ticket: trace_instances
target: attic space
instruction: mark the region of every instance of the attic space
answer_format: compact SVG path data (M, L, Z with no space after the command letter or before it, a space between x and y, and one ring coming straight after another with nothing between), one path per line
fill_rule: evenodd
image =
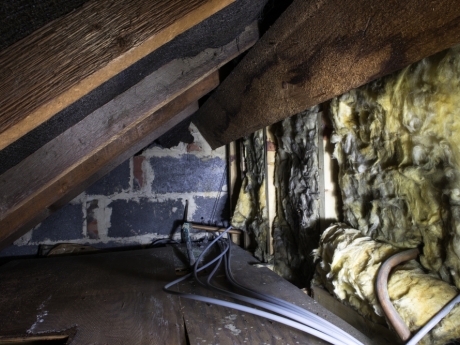
M363 0L128 0L14 0L0 3L0 344L226 344L449 345L460 344L460 184L460 8L455 0L370 2Z

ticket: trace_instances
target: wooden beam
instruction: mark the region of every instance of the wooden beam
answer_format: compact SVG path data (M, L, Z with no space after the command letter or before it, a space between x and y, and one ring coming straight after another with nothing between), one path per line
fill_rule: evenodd
M230 217L232 216L236 205L235 197L238 193L236 186L238 178L238 169L236 155L237 157L237 147L236 142L230 142L227 147L227 155L228 177L228 189L229 207L229 211ZM234 244L241 245L241 233L237 234L232 234L231 237Z
M221 66L254 44L258 38L258 30L255 22L245 30L237 39L222 47L207 50L192 58L175 60L151 74L139 83L88 116L83 120L60 135L20 163L0 176L0 250L30 229L33 223L70 201L69 197L76 196L75 191L79 192L89 185L84 181L94 181L104 175L98 172L102 170L104 174L135 153L183 119L174 116L216 86L218 82L216 71ZM165 106L169 102L179 96L178 100Z
M213 149L221 146L345 92L402 68L425 57L446 49L460 42L460 8L456 0L424 1L419 0L370 2L365 0L336 0L314 1L295 0L292 4L240 63L233 72L202 107L195 123Z
M277 146L276 139L271 127L269 126L264 129L265 133L264 138L266 139L265 146L265 174L266 182L265 180L266 192L266 200L268 219L267 249L269 255L274 255L273 227L273 223L276 216L276 206L277 200L276 196L275 175L275 169L276 147Z
M4 50L0 54L0 149L2 149L120 72L185 31L234 1L235 0L133 0L125 1L91 0L80 9L54 21Z

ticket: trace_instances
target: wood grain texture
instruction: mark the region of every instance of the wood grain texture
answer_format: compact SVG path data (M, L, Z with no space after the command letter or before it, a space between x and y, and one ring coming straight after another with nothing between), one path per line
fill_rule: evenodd
M183 246L103 253L11 261L0 268L0 304L1 318L0 339L16 336L34 336L73 330L69 343L73 345L86 344L171 344L186 345L186 331L191 344L311 344L326 344L316 338L262 318L166 294L161 290L165 284L177 278L174 268L183 266L185 250ZM367 344L368 340L351 327L326 310L298 289L271 271L264 268L256 268L247 263L256 260L242 249L234 245L233 270L235 277L251 288L280 297L306 308L341 326ZM179 285L180 291L193 291L212 296L208 291L197 287L188 280Z
M89 115L83 120L47 144L16 166L0 176L0 248L4 247L25 232L30 225L63 205L70 195L76 196L73 190L81 191L87 180L93 181L102 175L98 171L108 166L107 172L116 165L110 163L130 149L118 164L147 144L170 128L181 119L172 119L180 111L216 86L218 82L216 75L211 75L222 65L253 45L258 37L257 27L255 23L249 27L235 40L225 46L213 49L209 48L195 57L175 60L164 66L124 93ZM196 88L185 94L183 99L169 106L158 114L152 114L170 101L196 85ZM204 83L197 85L208 76L211 76Z
M380 345L401 344L403 343L396 334L383 325L375 323L359 314L352 308L343 304L322 288L317 286L312 286L312 290L314 295L314 299L319 302L319 304L341 318L361 332L371 340L373 344Z
M270 126L264 128L266 141L265 146L265 174L266 182L265 180L266 192L266 201L268 217L267 251L270 255L274 255L273 226L274 220L276 216L276 205L277 199L276 195L275 174L276 142L276 137L273 132Z
M234 1L235 0L162 0L98 1L94 0L84 4L82 8L46 25L29 36L0 52L0 113L0 150L123 70L180 34Z
M35 335L51 332L59 332L73 328L77 329L70 343L74 345L83 344L174 344L186 345L180 301L164 293L161 288L170 281L176 279L173 255L171 248L156 248L133 251L40 259L35 259L11 262L0 268L1 279L0 284L0 305L1 315L0 342L3 337Z
M196 125L213 148L221 146L345 92L404 67L425 57L450 47L460 42L460 7L456 0L422 1L418 0L369 2L365 0L352 0L336 1L332 0L314 1L295 0L200 110Z
M305 333L263 318L235 310L187 299L181 298L186 328L191 345L200 343L228 345L239 344L328 344L315 337ZM233 245L232 270L236 280L248 288L283 299L309 310L342 328L357 338L365 344L370 344L369 340L355 329L317 303L299 289L282 278L272 271L266 268L258 268L248 264L258 261L239 246ZM185 281L178 286L181 292L191 292L221 299L221 295L211 292L191 281ZM230 297L225 300L233 301Z

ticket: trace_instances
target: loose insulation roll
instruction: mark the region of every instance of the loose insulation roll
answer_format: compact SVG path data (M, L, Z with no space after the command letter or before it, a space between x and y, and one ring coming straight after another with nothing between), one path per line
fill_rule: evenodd
M319 248L315 252L315 257L320 260L313 284L323 286L337 298L341 301L351 306L361 314L380 323L384 314L378 302L375 292L375 281L379 267L388 257L402 250L390 244L375 241L364 235L360 231L339 223L328 228L322 235ZM412 333L416 332L446 304L459 293L456 288L440 279L437 274L428 274L417 261L413 260L394 268L388 282L388 290L391 301L402 318L408 326ZM420 344L445 344L450 340L460 338L460 308L458 304L435 328L423 338Z

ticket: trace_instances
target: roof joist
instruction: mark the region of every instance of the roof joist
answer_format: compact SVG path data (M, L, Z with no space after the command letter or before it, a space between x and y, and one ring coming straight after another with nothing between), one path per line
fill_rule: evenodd
M125 1L91 0L78 9L50 23L32 34L0 52L0 150L4 148L125 69L182 33L236 0L131 0Z
M212 147L216 148L334 97L373 80L402 68L425 57L450 47L460 42L460 8L456 0L424 1L415 0L370 2L365 0L313 1L295 0L292 4L245 57L233 72L199 110L195 123Z

